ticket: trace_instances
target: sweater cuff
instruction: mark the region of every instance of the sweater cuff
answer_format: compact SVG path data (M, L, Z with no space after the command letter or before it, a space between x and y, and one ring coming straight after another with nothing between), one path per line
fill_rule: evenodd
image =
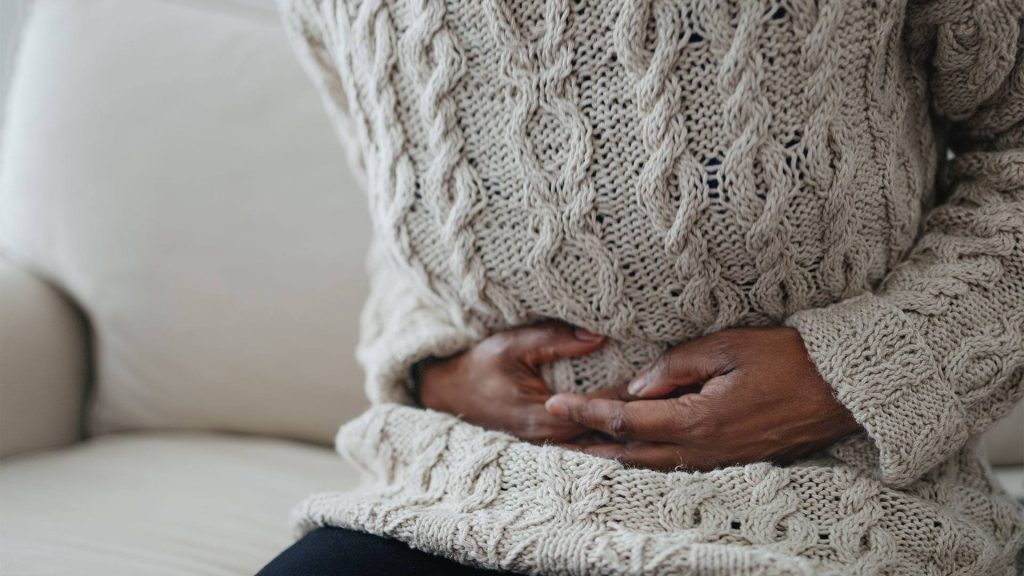
M366 389L371 403L395 403L412 406L418 405L409 384L410 371L415 363L432 356L443 357L455 354L472 346L477 340L476 336L449 326L433 326L430 330L418 329L413 321L406 332L392 332L389 337L378 339L370 345L364 345L357 348L356 355L366 372Z
M942 374L930 348L915 328L909 315L880 296L865 294L832 305L798 312L786 319L785 324L798 330L813 361L823 379L830 384L838 400L847 407L872 441L862 443L877 452L863 461L877 463L881 482L898 487L910 484L964 443L967 438L965 411L954 390Z

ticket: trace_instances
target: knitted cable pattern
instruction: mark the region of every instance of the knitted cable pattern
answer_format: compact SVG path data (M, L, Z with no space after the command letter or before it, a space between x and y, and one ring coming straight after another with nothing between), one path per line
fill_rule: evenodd
M358 349L374 408L339 431L338 450L373 480L356 493L315 495L295 510L298 528L335 524L382 534L467 563L538 574L1010 574L1024 566L1023 510L999 488L979 451L977 437L1024 396L1024 4L1019 0L480 0L282 0L282 14L302 60L314 78L370 198L375 239L367 263L373 290L364 308ZM461 351L492 332L549 316L607 335L608 345L586 357L559 360L542 368L551 389L585 391L621 384L672 344L730 326L789 325L800 331L814 364L866 431L786 468L763 463L699 473L629 470L614 462L526 443L409 405L403 378L414 361Z

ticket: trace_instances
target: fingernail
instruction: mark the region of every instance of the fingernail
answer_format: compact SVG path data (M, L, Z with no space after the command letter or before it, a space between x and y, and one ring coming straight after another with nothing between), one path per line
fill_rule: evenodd
M603 339L602 335L592 332L581 327L577 326L578 327L574 327L574 335L577 339L585 341L595 341Z
M628 385L627 390L628 393L633 396L638 396L646 387L646 383L645 379L641 377L635 380Z
M560 417L564 417L567 413L564 398L557 395L553 395L545 403L545 408L550 414Z

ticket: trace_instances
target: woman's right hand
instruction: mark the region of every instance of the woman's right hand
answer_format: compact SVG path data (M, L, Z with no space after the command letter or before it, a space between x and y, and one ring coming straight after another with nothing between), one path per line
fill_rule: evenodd
M540 376L540 366L560 358L587 355L604 345L604 337L558 320L546 320L494 333L463 352L443 358L430 358L420 361L416 366L420 402L424 407L453 414L470 423L489 429L503 431L530 442L563 442L591 432L578 424L552 415L545 410L544 403L553 394Z

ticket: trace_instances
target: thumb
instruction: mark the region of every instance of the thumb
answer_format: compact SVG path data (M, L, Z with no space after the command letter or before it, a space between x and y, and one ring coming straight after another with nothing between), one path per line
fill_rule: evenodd
M604 344L606 337L558 320L548 320L510 329L507 336L511 338L510 353L528 365L533 367L552 362L563 357L583 356L596 350Z

